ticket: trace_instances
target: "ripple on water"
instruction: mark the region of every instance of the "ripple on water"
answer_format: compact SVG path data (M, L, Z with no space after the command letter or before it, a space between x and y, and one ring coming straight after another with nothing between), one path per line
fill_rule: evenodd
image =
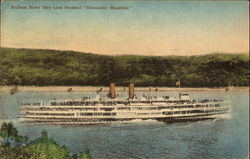
M249 152L248 145L248 131L249 125L248 116L248 92L230 92L225 93L213 91L208 91L194 92L191 93L193 99L203 99L207 98L226 99L232 101L232 113L230 118L193 122L172 123L154 122L138 122L126 124L115 123L115 124L79 126L72 126L38 125L26 124L20 123L17 118L18 114L18 108L20 101L31 100L29 101L43 100L48 103L51 98L65 98L71 96L68 98L79 98L83 93L75 92L71 94L65 93L19 93L12 96L8 94L0 94L1 98L5 98L1 104L1 111L5 121L13 121L22 135L28 135L30 139L34 139L38 137L43 129L47 130L50 136L54 138L60 145L66 145L72 153L76 153L84 151L88 147L95 159L172 159L184 159L189 158L200 159L235 159L246 158ZM94 96L94 94L86 93L87 95Z

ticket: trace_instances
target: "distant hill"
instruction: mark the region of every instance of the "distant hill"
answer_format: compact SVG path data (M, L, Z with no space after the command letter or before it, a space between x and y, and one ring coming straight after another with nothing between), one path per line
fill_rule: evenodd
M118 85L125 86L131 81L135 81L137 86L167 86L174 87L177 81L181 81L181 87L222 87L230 85L245 86L249 86L248 79L249 56L242 54L211 54L199 56L132 56L128 55L120 56L109 56L86 53L82 53L71 51L42 50L36 49L26 49L0 48L0 85L37 85L41 86L48 85L76 85L107 86L110 82L114 82Z

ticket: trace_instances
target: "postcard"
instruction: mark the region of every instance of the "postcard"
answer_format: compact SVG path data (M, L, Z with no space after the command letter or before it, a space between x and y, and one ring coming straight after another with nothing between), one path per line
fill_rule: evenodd
M106 0L71 0L67 1L43 0L2 0L1 4L0 85L0 159L167 159L249 159L249 12L249 1L146 1L132 0L126 1Z

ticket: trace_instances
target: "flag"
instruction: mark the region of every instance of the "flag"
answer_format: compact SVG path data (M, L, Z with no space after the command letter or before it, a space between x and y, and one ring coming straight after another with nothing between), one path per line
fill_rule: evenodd
M102 89L101 87L98 91L97 89L97 93L99 93L103 90Z
M180 86L180 81L177 81L176 84L176 86Z

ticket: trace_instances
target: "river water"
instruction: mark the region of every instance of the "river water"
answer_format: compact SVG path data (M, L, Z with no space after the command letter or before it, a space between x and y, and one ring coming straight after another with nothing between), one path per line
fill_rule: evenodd
M12 95L5 93L0 93L1 116L4 121L13 121L21 135L27 135L32 140L40 136L40 132L45 129L54 140L61 145L67 146L72 153L76 153L81 152L88 148L95 159L187 159L243 159L248 158L249 154L249 91L190 91L190 98L195 99L223 99L231 102L232 108L231 114L225 118L194 122L167 123L154 121L146 122L136 122L127 124L117 123L100 125L78 126L42 125L36 125L20 123L18 119L18 108L21 102L34 101L38 101L42 100L48 102L53 98L61 99L68 98L79 98L85 96L95 97L95 93L87 93L73 92L69 93L63 92L31 92L19 93ZM165 95L174 96L178 97L178 92L159 92L150 95L160 96ZM125 97L126 93L120 93L120 97ZM105 96L103 92L101 96Z

